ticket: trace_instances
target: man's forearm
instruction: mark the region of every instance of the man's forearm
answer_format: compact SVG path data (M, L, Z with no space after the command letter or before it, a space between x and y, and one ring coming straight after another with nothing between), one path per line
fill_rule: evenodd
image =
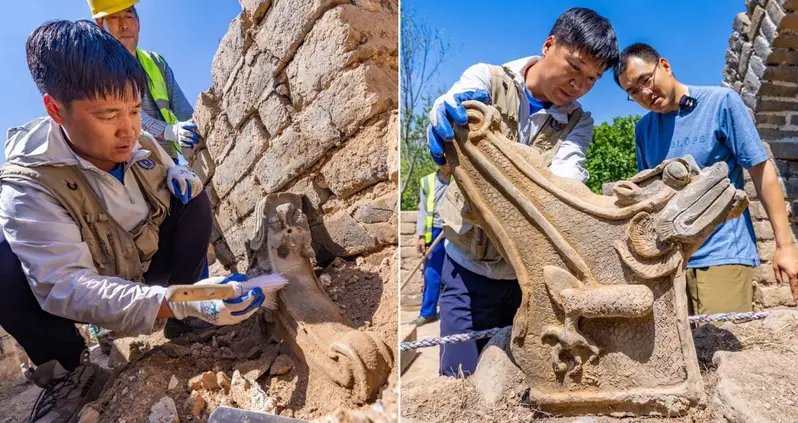
M751 168L749 171L757 193L767 214L773 230L777 247L789 245L792 243L792 234L786 211L786 205L783 194L779 185L775 167L770 160L766 161Z

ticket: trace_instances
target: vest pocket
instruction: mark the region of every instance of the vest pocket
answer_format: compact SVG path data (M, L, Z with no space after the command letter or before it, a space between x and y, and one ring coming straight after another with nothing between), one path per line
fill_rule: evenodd
M158 250L159 236L159 231L157 226L147 220L139 227L134 230L131 234L134 238L134 242L137 248L140 261L143 265L151 260Z

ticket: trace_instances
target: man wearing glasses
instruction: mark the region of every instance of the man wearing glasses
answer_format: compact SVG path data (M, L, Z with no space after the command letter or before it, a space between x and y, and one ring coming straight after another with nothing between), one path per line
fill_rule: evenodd
M653 168L667 159L691 155L702 168L724 160L728 164L731 183L740 190L744 184L743 168L747 169L771 223L777 244L773 260L773 268L778 284L789 280L794 297L798 300L798 253L793 243L784 200L773 164L769 160L748 109L736 92L725 87L689 86L677 80L669 62L648 44L636 43L623 50L615 70L615 80L633 101L650 111L635 126L635 141L638 170ZM740 217L724 222L689 259L687 277L691 313L703 314L752 311L752 285L753 268L759 264L751 215L747 210Z

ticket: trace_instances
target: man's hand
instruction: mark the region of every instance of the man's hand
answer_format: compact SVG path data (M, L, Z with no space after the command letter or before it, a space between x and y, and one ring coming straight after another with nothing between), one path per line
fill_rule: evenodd
M167 126L164 130L163 136L165 140L178 143L183 149L193 149L195 145L199 142L199 135L196 133L197 127L192 121L186 121Z
M794 300L798 302L798 251L793 243L788 245L776 248L773 259L773 268L777 283L781 284L788 280Z
M167 185L171 193L180 200L185 205L192 199L201 193L203 189L202 182L196 174L183 166L173 166L167 170Z
M425 237L423 236L419 236L417 240L417 250L422 256L426 251L426 246Z
M444 95L443 100L437 107L430 111L429 119L431 123L427 129L427 137L428 145L433 161L439 165L443 166L446 162L444 155L444 142L450 141L454 139L454 131L449 121L450 117L456 125L462 126L467 124L467 116L466 111L462 103L468 100L474 100L482 102L486 104L491 104L490 93L482 88L477 90Z
M182 320L188 317L195 317L215 325L230 325L239 323L250 317L263 304L265 297L260 288L254 288L243 293L240 297L227 300L210 300L172 303L168 304L175 318ZM222 277L213 277L199 281L194 285L226 284L232 282L243 282L247 280L247 276L242 274L234 274L226 278Z

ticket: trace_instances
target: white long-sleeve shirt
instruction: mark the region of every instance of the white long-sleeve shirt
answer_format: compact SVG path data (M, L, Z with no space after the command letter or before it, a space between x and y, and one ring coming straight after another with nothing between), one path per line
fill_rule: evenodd
M549 168L552 173L558 176L585 182L590 176L584 167L588 146L592 139L594 121L589 112L584 112L583 116L563 141L554 156ZM568 122L568 115L581 106L576 101L564 106L554 105L547 109L542 109L530 115L530 104L524 98L520 103L518 141L529 146L549 116L564 124ZM473 272L492 279L516 279L515 273L510 264L502 260L498 264L471 260L466 253L453 243L445 241L446 251L450 258L460 265ZM491 65L482 63L469 67L445 95L438 98L434 104L431 113L444 101L445 97L458 93L480 89L491 91ZM540 56L531 56L512 61L502 65L514 72L516 85L521 89L525 89L525 77L527 70L539 60Z
M76 321L91 323L133 334L151 332L166 291L163 287L146 285L115 277L99 275L86 244L82 239L79 227L59 202L43 187L25 180L9 176L0 183L0 223L3 235L22 264L22 268L34 295L42 309L48 313ZM112 218L129 232L149 215L149 205L132 172L129 168L152 154L159 154L163 163L172 163L164 149L156 147L157 151L142 150L138 143L125 168L124 183L75 154L68 145L59 125L47 117L28 122L25 126L10 129L5 152L9 163L32 167L49 165L78 167Z

